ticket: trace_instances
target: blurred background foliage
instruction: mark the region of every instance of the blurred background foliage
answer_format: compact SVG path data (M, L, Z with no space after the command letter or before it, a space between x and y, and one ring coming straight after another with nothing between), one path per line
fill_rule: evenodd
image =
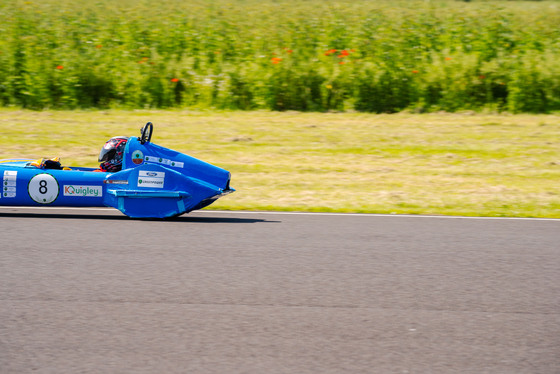
M274 0L159 0L98 0L85 3L67 0L0 0L0 105L35 109L114 108L165 108L178 107L252 110L257 109L310 111L351 110L370 112L482 110L543 113L560 110L560 1L464 1Z

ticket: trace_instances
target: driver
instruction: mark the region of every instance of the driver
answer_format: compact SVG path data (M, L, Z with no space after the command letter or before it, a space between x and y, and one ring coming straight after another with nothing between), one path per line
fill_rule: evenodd
M105 172L117 172L122 169L122 165L123 155L126 144L128 140L128 137L118 136L110 139L106 142L101 151L99 155L98 161L101 162L100 167L100 171Z

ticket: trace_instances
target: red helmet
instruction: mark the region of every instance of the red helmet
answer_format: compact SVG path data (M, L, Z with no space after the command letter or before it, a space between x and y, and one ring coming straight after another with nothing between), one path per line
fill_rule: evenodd
M126 144L128 140L128 137L117 136L119 137L114 137L108 140L103 147L99 155L98 161L103 163L100 167L109 171L119 171L122 167L122 163L123 155Z

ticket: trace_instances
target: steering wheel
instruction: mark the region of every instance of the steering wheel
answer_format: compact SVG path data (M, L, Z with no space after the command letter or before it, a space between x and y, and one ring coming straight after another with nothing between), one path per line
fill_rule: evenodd
M142 128L141 133L141 137L138 138L139 141L140 139L140 143L143 144L147 142L150 142L152 136L153 130L153 124L150 122L149 122Z

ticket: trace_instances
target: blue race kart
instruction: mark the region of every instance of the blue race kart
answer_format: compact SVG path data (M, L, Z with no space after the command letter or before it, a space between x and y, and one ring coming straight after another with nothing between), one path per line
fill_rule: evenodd
M140 137L129 137L123 153L122 170L114 173L97 171L93 168L77 167L62 167L57 159L28 160L24 159L0 160L0 178L2 178L2 193L0 197L0 205L13 206L106 207L116 208L129 217L138 218L164 218L176 216L208 206L218 198L234 191L230 186L230 172L192 157L151 143L153 124L149 121L142 130Z

